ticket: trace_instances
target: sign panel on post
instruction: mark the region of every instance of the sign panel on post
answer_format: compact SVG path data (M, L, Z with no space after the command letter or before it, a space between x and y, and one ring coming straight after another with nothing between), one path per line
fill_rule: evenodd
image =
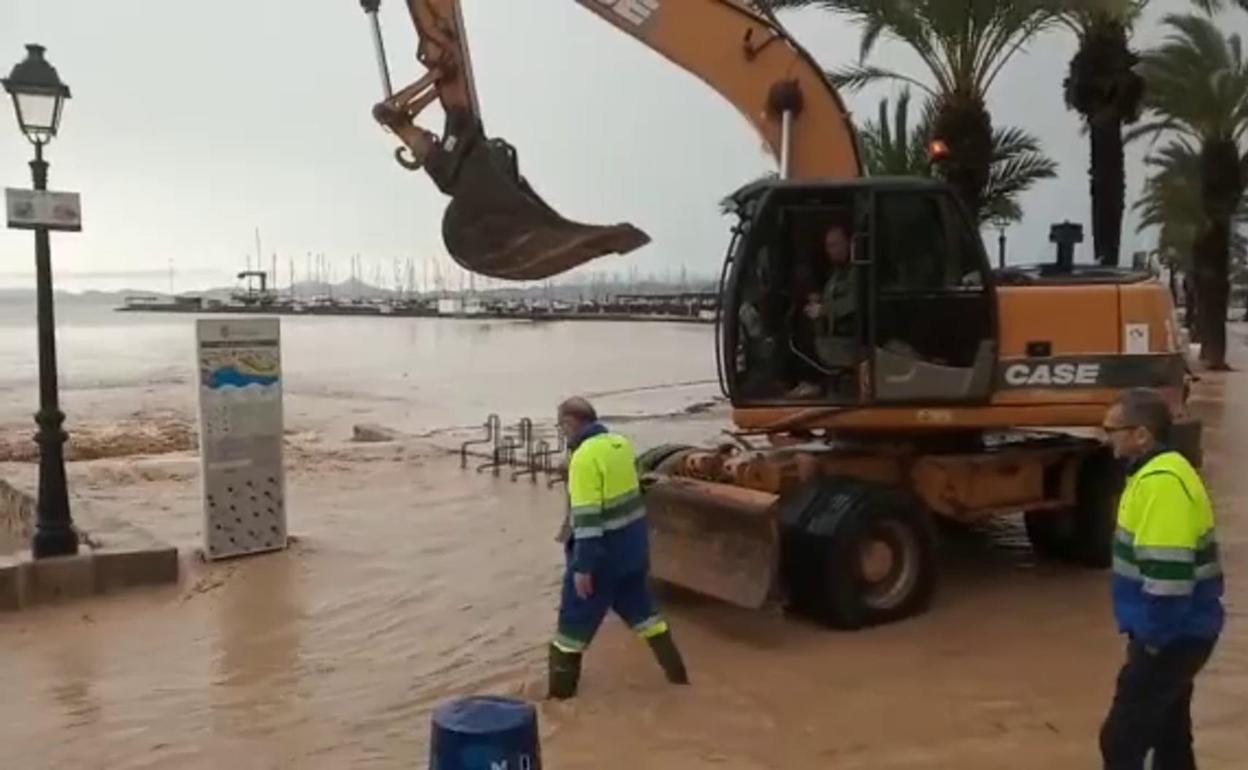
M283 421L279 318L203 320L197 321L199 430L205 557L212 559L280 549L287 546L283 460Z
M30 229L45 228L51 230L69 231L76 232L81 231L81 209L80 196L76 193L42 191L6 188L6 207L8 227L14 229Z

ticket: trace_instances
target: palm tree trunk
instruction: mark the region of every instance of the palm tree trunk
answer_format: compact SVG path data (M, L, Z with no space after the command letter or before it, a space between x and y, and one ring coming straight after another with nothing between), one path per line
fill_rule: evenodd
M1119 263L1121 235L1125 194L1125 177L1124 154L1121 121L1115 118L1094 119L1089 125L1091 153L1090 181L1092 205L1092 223L1094 248L1098 264L1116 267Z
M1185 273L1183 280L1184 302L1184 323L1192 342L1199 343L1200 339L1201 326L1199 322L1199 303L1195 280L1195 269Z
M1227 339L1226 326L1230 286L1228 257L1230 238L1229 220L1210 224L1198 240L1194 255L1197 293L1200 310L1198 317L1201 335L1201 360L1212 370L1225 370L1229 368L1226 361Z
M933 138L942 141L949 148L949 157L941 165L942 175L954 189L976 221L979 221L991 170L993 146L991 118L982 99L957 93L941 96L936 106L936 114L933 124Z
M1244 190L1244 182L1240 170L1240 157L1236 143L1228 139L1207 141L1202 147L1200 161L1202 203L1208 223L1196 242L1194 260L1201 311L1202 339L1201 359L1213 370L1226 370L1226 330L1230 290L1230 251L1232 227L1231 222Z

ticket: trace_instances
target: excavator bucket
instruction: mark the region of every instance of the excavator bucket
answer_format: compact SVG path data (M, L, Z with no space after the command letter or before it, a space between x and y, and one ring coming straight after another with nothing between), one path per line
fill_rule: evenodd
M471 272L496 278L516 280L538 280L548 278L607 254L626 254L650 242L649 236L631 224L593 225L566 220L547 204L520 175L514 148L501 139L488 139L479 135L463 137L460 152L448 153L443 162L454 164L453 168L430 168L430 172L452 199L443 217L442 231L444 242L453 260Z
M673 476L660 476L648 481L645 494L651 541L651 573L660 580L749 609L762 609L778 597L779 543L776 495L740 487Z

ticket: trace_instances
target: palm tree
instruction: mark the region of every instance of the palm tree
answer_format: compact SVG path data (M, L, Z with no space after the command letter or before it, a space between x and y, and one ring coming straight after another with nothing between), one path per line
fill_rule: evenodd
M903 89L890 116L889 99L880 100L877 120L866 123L858 132L865 170L869 176L907 176L930 177L934 173L927 149L931 141L934 110L930 102L925 106L917 125L910 127L909 107L911 96L909 89ZM993 131L990 173L978 219L979 225L991 221L1004 223L1021 221L1022 211L1017 199L1039 180L1056 177L1057 163L1043 153L1037 138L1018 128L1000 128ZM732 213L734 206L730 195L719 202L721 213ZM754 181L776 177L775 171L758 176Z
M848 15L863 27L859 64L829 73L834 83L850 91L887 78L912 83L929 94L934 104L933 138L943 141L951 153L941 165L942 175L952 184L972 212L980 213L984 205L984 193L990 181L993 150L993 129L986 103L987 92L1006 63L1024 44L1055 21L1063 0L808 0L754 0L773 9L819 7ZM908 44L924 63L933 86L899 72L864 64L884 32Z
M937 112L934 102L930 101L924 106L919 122L909 129L910 90L904 88L897 101L890 124L888 99L880 101L877 121L868 122L859 132L865 167L870 176L932 176L932 169L927 150L933 138ZM989 221L1014 222L1022 219L1022 211L1016 199L1040 180L1056 176L1057 164L1041 152L1039 139L1019 128L995 128L992 134L989 176L982 196L983 202L976 215L980 225Z
M1220 12L1228 5L1235 5L1244 10L1248 10L1248 0L1234 0L1228 3L1226 0L1192 0L1193 4L1207 14L1211 15Z
M1067 107L1081 114L1090 137L1090 179L1094 252L1100 264L1116 265L1119 260L1125 193L1123 126L1139 119L1145 81L1133 70L1140 60L1129 44L1130 30L1149 0L1069 0L1059 19L1077 35L1080 47L1071 61L1063 86Z
M1208 226L1201 194L1200 152L1184 140L1174 140L1145 160L1152 173L1146 180L1142 194L1133 207L1140 216L1138 231L1158 228L1157 253L1171 271L1171 288L1174 293L1174 274L1178 272L1190 277L1193 267L1192 256L1200 235ZM1242 199L1233 217L1233 229L1230 249L1232 260L1239 264L1248 257L1248 240L1237 228L1248 223L1248 195ZM1185 321L1195 340L1200 341L1200 331L1193 322L1198 302L1195 296L1186 299L1187 313Z
M867 173L874 176L930 176L931 161L928 156L928 144L930 132L930 123L926 114L921 117L920 124L911 129L909 118L910 92L908 88L902 91L898 98L890 121L888 98L879 102L877 120L866 123L858 132L864 167Z
M927 152L933 132L934 110L930 101L924 108L916 126L910 127L909 107L911 98L910 89L903 89L891 113L888 99L880 100L877 120L866 123L858 132L865 170L869 176L907 176L930 177L934 172ZM1057 163L1043 153L1037 138L1018 128L1000 128L993 131L990 173L978 219L980 225L990 221L1005 223L1021 221L1022 211L1017 199L1039 180L1056 177ZM732 213L734 206L729 195L719 202L721 213ZM758 176L755 181L777 176L774 171Z
M1248 67L1239 35L1224 36L1213 21L1203 16L1171 14L1162 21L1171 31L1161 46L1144 54L1140 70L1147 84L1145 103L1147 121L1132 132L1131 136L1168 133L1184 141L1197 156L1200 198L1204 219L1193 244L1193 271L1200 310L1201 358L1213 369L1226 369L1226 322L1229 296L1229 268L1233 217L1241 204L1248 177L1248 161L1240 147L1248 132Z

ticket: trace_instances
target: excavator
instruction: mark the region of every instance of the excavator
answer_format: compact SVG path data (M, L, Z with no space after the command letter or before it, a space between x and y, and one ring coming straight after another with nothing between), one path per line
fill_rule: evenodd
M1121 473L1096 434L1106 407L1124 388L1153 387L1165 394L1177 418L1171 444L1199 464L1201 423L1187 411L1190 371L1169 292L1145 272L1077 267L992 270L973 218L948 185L934 179L867 177L849 111L825 73L764 4L740 0L571 0L695 76L727 99L760 135L776 161L778 174L746 184L730 196L735 215L722 272L714 347L721 381L737 430L704 446L665 445L648 448L637 457L652 531L652 572L658 580L745 608L789 608L850 630L914 616L931 606L937 584L937 524L976 525L1019 512L1037 554L1099 569L1110 565ZM609 254L627 254L650 239L632 223L590 224L563 218L521 176L514 147L484 132L459 0L407 0L425 73L415 84L392 90L375 0L364 0L386 97L372 109L374 118L401 142L395 157L408 170L422 169L449 199L442 234L450 255L467 270L504 279L540 280ZM851 309L832 324L818 325L820 288L832 283ZM418 118L436 100L446 116L440 135L419 125Z

